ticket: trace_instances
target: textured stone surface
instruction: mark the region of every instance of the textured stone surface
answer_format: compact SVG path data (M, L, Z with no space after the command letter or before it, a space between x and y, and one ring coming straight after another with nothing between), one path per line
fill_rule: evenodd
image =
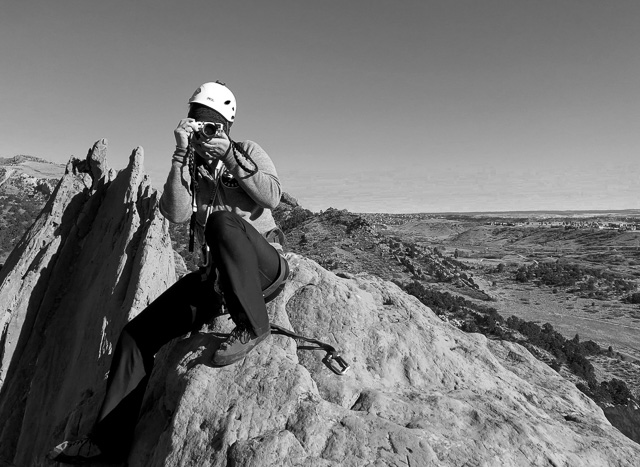
M0 321L7 328L3 338L0 399L0 459L21 466L48 465L42 455L67 432L87 427L93 419L104 387L103 379L109 365L112 348L123 325L174 280L174 261L166 223L157 210L157 197L142 169L143 155L141 148L133 152L127 167L118 173L106 166L106 141L102 140L95 144L85 161L72 160L49 202L33 226L12 252L0 274Z
M640 448L610 425L598 407L573 386L518 345L487 340L481 335L464 333L441 321L427 308L395 286L367 274L344 280L299 255L289 255L293 276L283 293L270 307L274 322L341 347L353 368L343 377L334 375L321 363L322 351L296 351L293 340L275 335L240 363L220 370L207 364L220 339L224 318L214 327L176 342L161 351L144 407L130 464L138 466L357 466L376 465L447 466L540 465L572 466L583 465L636 465Z

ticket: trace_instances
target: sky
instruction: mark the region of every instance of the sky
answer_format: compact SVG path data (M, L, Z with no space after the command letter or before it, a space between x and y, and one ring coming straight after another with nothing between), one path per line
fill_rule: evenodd
M222 80L233 90L239 104L231 138L258 142L274 161L284 190L313 212L333 207L358 212L390 213L540 210L638 209L640 166L640 1L634 0L371 0L173 1L0 0L0 157L28 154L65 164L71 156L84 157L95 140L107 138L109 165L121 170L137 146L144 148L144 164L155 188L162 189L175 144L173 129L186 114L188 97L203 82Z

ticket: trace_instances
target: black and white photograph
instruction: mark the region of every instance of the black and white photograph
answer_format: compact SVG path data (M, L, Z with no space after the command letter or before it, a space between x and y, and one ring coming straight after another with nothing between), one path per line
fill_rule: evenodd
M207 0L1 0L0 15L0 467L489 467L636 467L640 465L640 0L599 0Z

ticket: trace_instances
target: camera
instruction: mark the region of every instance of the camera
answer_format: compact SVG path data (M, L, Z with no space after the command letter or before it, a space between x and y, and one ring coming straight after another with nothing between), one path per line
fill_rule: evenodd
M220 132L224 132L224 127L222 123L212 122L196 122L197 127L194 133L196 139L209 139L214 137Z

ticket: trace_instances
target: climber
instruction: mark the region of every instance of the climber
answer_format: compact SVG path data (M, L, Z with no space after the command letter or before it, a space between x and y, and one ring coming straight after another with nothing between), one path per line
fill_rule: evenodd
M180 121L174 132L176 147L172 157L171 167L160 202L160 210L167 219L176 223L191 221L191 248L195 237L203 250L203 267L182 277L124 327L114 351L103 403L93 429L89 435L76 441L65 441L52 450L48 457L56 461L76 464L124 458L129 450L146 386L153 367L154 356L162 346L171 340L201 326L227 310L236 327L213 355L212 365L223 366L237 362L271 333L265 301L271 299L280 291L289 268L282 255L283 236L275 224L271 211L280 202L281 186L272 161L260 146L252 141L235 142L228 137L236 116L236 101L232 92L222 82L208 82L199 87L190 98L188 116Z

